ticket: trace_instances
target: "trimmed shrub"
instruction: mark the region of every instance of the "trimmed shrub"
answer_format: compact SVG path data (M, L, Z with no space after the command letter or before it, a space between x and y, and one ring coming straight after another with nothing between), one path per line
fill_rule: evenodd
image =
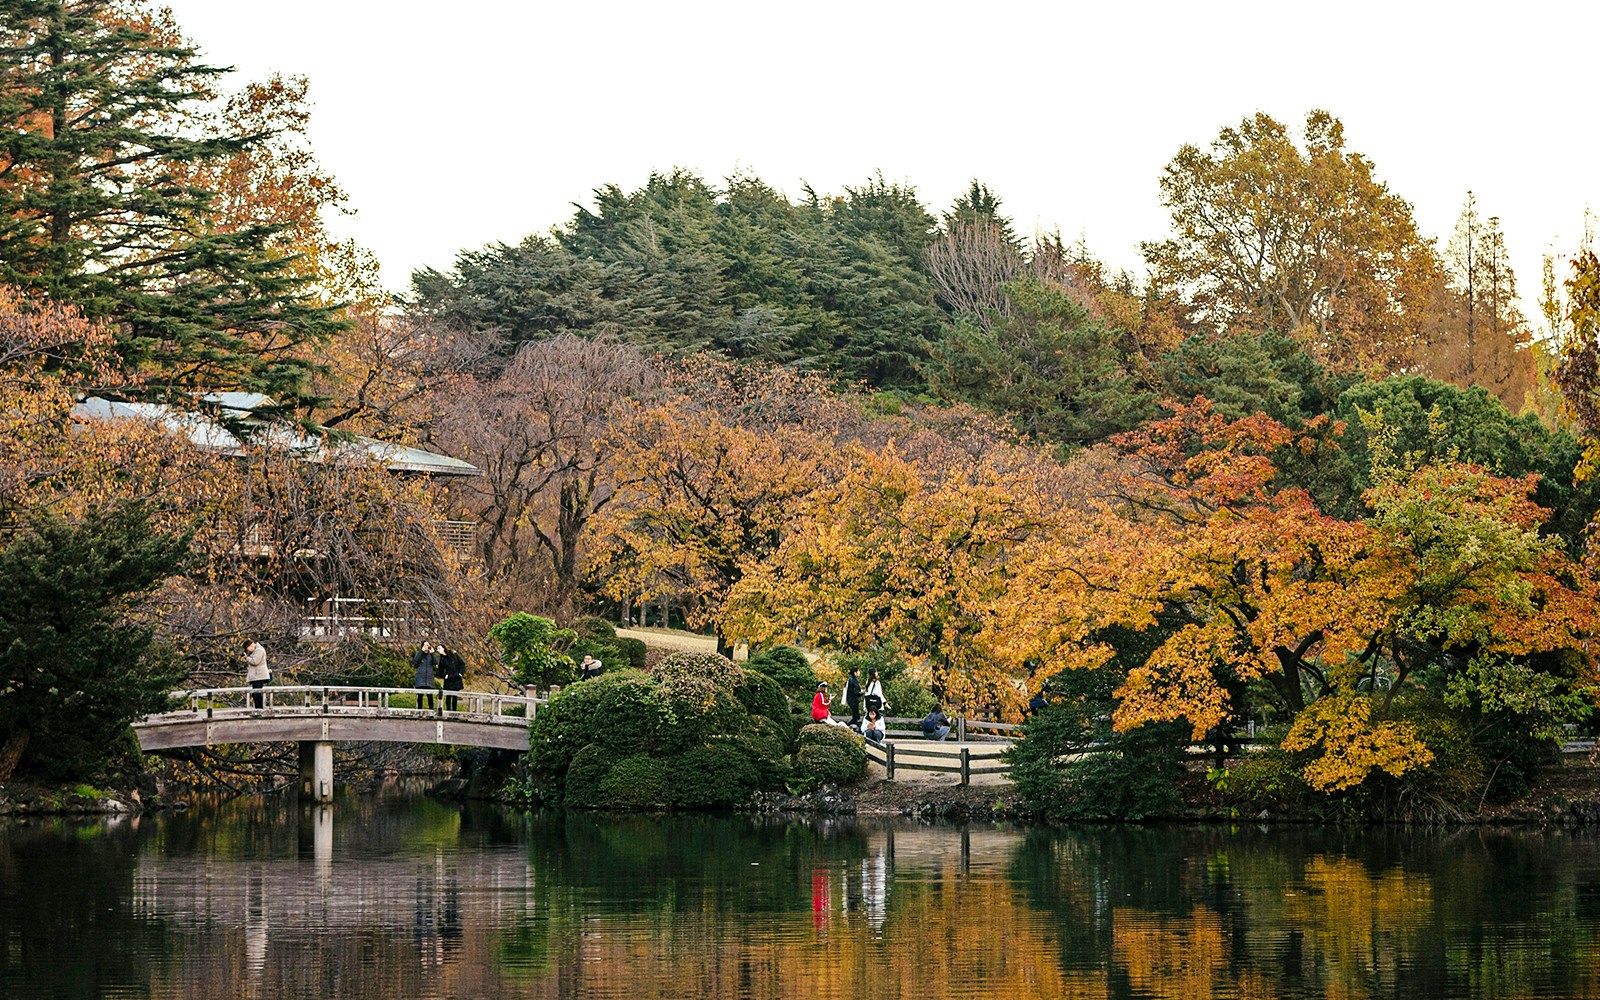
M799 744L802 748L806 746L834 746L848 748L852 747L859 748L863 746L864 738L859 734L845 726L833 725L825 723L811 723L804 726L799 732Z
M792 646L781 646L755 655L748 661L747 666L773 678L785 692L793 696L803 693L808 697L818 683L815 671L803 652Z
M638 755L618 760L600 782L598 805L620 808L643 808L668 805L672 782L671 761L651 756Z
M848 748L831 745L802 745L796 756L796 762L793 774L796 786L803 790L822 784L846 784L861 779L866 774L866 754L862 747Z
M618 636L612 642L622 653L630 667L637 669L644 669L647 665L647 660L649 648L643 640L635 638Z
M586 616L576 620L572 626L573 631L581 638L594 639L609 641L617 638L616 629L610 621L600 616Z
M817 723L804 726L799 735L799 748L793 773L796 786L805 789L826 783L841 784L855 781L865 776L867 760L863 737L846 727Z
M742 802L757 788L779 788L788 777L787 722L751 712L737 695L741 690L753 706L783 712L788 704L771 679L741 669L722 657L702 654L678 654L665 660L655 675L626 668L565 689L536 715L530 727L529 786L546 799L575 807L650 808L665 806L722 807Z
M593 807L602 804L601 786L618 759L598 744L589 744L575 754L567 770L563 797L566 804L577 807Z
M735 695L748 712L778 722L786 722L791 714L787 697L772 678L753 670L745 670L734 690Z
M661 692L645 674L634 671L622 671L566 688L538 712L530 724L529 764L542 784L560 798L568 767L582 748L595 743L603 744L616 757L653 749L662 731L672 723L671 711Z
M744 802L758 785L758 771L751 760L736 744L720 743L689 750L671 760L672 781L668 794L670 804L696 808L727 807Z
M584 655L590 655L601 661L604 672L608 673L623 669L627 669L630 665L625 654L618 645L619 640L607 640L595 638L579 638L566 652L575 664L581 665Z

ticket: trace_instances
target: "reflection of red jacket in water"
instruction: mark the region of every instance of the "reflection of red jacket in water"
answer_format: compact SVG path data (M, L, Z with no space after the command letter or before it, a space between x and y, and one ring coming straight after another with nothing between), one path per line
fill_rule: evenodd
M830 717L830 713L825 692L819 690L815 695L813 700L811 712L814 722L820 722Z

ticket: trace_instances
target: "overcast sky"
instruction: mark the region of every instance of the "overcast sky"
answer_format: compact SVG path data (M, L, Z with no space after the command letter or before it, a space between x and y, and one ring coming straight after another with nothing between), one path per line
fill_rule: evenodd
M710 2L564 2L281 0L265 5L226 0L169 0L179 22L211 62L238 67L235 85L276 72L308 75L315 107L311 138L322 163L346 186L357 214L335 224L378 254L387 286L403 290L417 266L448 268L459 251L548 229L605 182L635 189L654 171L683 165L713 180L746 171L798 199L805 182L826 194L874 175L911 183L935 213L948 206L974 176L990 185L1023 232L1058 229L1116 267L1139 268L1139 241L1163 237L1169 221L1157 198L1160 170L1183 143L1208 144L1220 129L1259 109L1297 126L1311 108L1325 107L1344 121L1348 146L1372 158L1380 178L1412 203L1423 232L1446 240L1470 187L1483 214L1501 216L1525 303L1537 296L1541 254L1570 254L1581 240L1585 208L1600 209L1600 129L1594 128L1598 3L1438 4L1410 3L1064 3Z

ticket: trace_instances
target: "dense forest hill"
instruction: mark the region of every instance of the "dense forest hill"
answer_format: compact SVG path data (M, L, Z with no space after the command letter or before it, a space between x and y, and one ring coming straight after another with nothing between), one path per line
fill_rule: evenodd
M1265 114L1223 132L1212 152L1182 149L1161 181L1175 233L1146 247L1149 278L1109 273L1085 245L1065 245L1057 234L1018 235L997 194L976 180L941 216L933 215L910 186L874 178L834 196L811 191L794 203L754 176L733 176L719 187L685 170L655 175L635 192L605 185L567 222L544 234L461 253L449 273L430 268L414 273L407 308L448 328L492 331L507 356L519 345L563 333L615 337L649 351L679 354L703 351L817 370L866 387L976 405L1012 418L1023 431L1065 444L1092 442L1149 418L1158 398L1188 398L1216 383L1280 381L1311 364L1336 380L1422 375L1488 391L1514 411L1556 415L1547 344L1535 344L1518 300L1498 219L1483 220L1471 195L1445 248L1417 233L1409 204L1377 180L1367 159L1343 148L1339 121L1319 111L1308 118L1301 143ZM1298 186L1321 185L1310 203L1341 206L1332 219L1309 211L1301 196L1258 197ZM1276 177L1250 176L1272 162Z
M894 677L901 698L1017 717L1035 694L1050 702L1034 731L1045 750L1114 742L1130 770L1064 774L1047 752L1026 777L1040 802L1087 803L1180 768L1186 741L1258 722L1281 741L1260 786L1374 810L1515 796L1567 726L1592 723L1600 610L1594 460L1600 449L1600 263L1588 249L1542 276L1542 340L1523 316L1500 225L1469 194L1454 233L1432 240L1330 113L1312 112L1297 131L1257 113L1152 167L1172 228L1144 245L1144 274L1110 273L1085 246L1016 231L998 194L976 180L938 215L909 186L874 177L839 194L790 198L754 178L657 174L635 192L608 185L552 231L463 253L449 270L420 270L398 304L377 285L371 255L323 226L346 197L309 147L307 81L279 76L228 95L168 14L134 2L0 0L0 119L13 137L0 158L0 558L14 595L0 610L0 781L12 772L71 779L118 756L117 731L176 684L237 681L242 643L263 639L282 678L408 683L394 642L428 634L466 651L472 683L507 684L513 675L489 629L513 612L665 616L759 651L800 639L832 669L852 655ZM354 434L432 449L473 464L475 475L424 475L346 447ZM203 416L236 435L222 447L193 431ZM249 758L208 764L248 772Z

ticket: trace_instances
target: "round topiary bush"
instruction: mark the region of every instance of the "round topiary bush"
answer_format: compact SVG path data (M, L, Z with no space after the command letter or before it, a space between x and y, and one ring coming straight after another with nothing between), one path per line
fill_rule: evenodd
M791 714L789 700L778 685L771 677L753 670L744 670L734 690L735 695L749 713L779 722L785 722Z
M636 638L619 636L610 641L623 653L629 667L643 670L646 666L649 648L644 641Z
M756 766L736 744L721 743L689 750L672 759L670 765L672 777L667 799L671 804L694 808L729 807L745 801L758 786L758 772Z
M592 807L602 804L601 786L604 780L614 766L617 758L598 744L590 744L579 751L572 759L567 769L564 785L563 800L566 804L577 807Z
M770 679L748 672L715 655L677 654L651 674L625 669L565 689L538 712L530 726L529 785L545 798L577 807L652 808L663 806L722 807L746 800L755 789L781 788L788 775L788 722L750 711L740 696L762 710L784 712L789 704Z
M808 692L814 689L817 682L817 676L809 660L801 650L791 646L782 646L756 654L748 662L748 667L772 677L786 693Z
M865 776L867 759L863 736L845 727L818 723L807 725L800 730L799 743L793 773L798 785L807 788L822 784L842 784L858 780Z
M572 627L579 637L606 640L608 641L617 638L615 626L608 620L599 616L586 616L576 620Z
M796 756L794 775L806 788L822 784L845 784L856 781L866 775L866 754L862 747L847 748L833 745L814 744L802 745Z
M644 808L668 805L673 781L670 761L651 756L637 755L618 760L601 781L599 788L599 805L620 808Z
M864 744L864 738L853 730L845 726L822 723L812 723L804 726L799 732L799 744L802 748L806 746L833 746L847 748L861 748Z

